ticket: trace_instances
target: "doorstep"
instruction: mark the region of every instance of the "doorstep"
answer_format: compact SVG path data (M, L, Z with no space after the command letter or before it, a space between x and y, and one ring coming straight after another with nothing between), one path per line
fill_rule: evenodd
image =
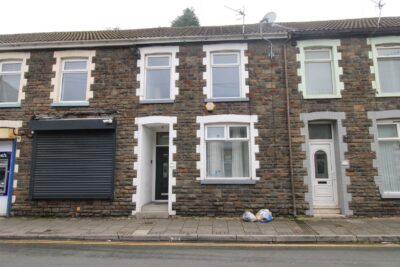
M141 212L137 212L136 214L136 218L139 219L165 219L169 218L168 207L168 203L151 202L147 204L142 207Z

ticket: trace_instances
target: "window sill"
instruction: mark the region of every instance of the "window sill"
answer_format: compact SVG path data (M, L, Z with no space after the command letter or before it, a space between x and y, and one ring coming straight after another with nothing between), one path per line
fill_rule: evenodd
M392 193L382 193L382 198L388 199L393 198L400 198L400 192L394 192Z
M0 103L0 108L19 108L21 107L21 103Z
M89 102L87 101L78 101L76 102L65 102L53 103L52 102L51 107L85 107L89 106Z
M339 95L318 95L312 96L313 95L309 96L304 96L304 99L338 99L343 98Z
M199 182L202 184L206 184L204 185L211 184L223 184L230 185L228 184L246 185L252 185L256 184L256 182L255 180L247 179L231 179L223 178L221 179L204 179Z
M142 104L161 104L166 103L166 104L170 103L174 103L176 101L172 99L159 99L157 100L139 100L139 103Z
M249 98L247 97L242 97L238 98L210 98L204 99L204 102L248 102L249 100Z
M390 93L386 94L377 94L376 97L382 97L380 98L389 97L400 97L400 93Z

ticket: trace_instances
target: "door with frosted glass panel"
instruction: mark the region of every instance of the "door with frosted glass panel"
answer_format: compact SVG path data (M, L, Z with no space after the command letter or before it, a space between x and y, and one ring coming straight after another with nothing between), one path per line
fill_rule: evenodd
M310 173L312 182L313 200L314 206L319 207L330 207L335 208L338 206L337 189L337 183L335 157L333 133L333 125L329 122L316 122L309 124L309 147L310 154L309 158L310 164Z
M311 164L311 173L313 184L313 201L315 207L335 207L338 205L337 196L337 181L336 177L334 156L333 149L333 142L318 142L310 144Z

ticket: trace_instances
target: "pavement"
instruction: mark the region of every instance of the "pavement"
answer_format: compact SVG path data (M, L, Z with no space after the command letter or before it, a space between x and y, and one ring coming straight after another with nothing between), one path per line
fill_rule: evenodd
M288 218L277 218L268 223L258 223L244 222L237 218L190 218L176 217L168 219L104 218L53 218L31 217L12 217L10 218L0 218L0 239L30 239L53 240L82 240L105 241L158 241L179 242L183 241L198 242L226 242L279 243L352 243L361 242L372 243L391 242L395 243L400 242L400 217L368 218L337 218L333 219L299 218L295 220Z

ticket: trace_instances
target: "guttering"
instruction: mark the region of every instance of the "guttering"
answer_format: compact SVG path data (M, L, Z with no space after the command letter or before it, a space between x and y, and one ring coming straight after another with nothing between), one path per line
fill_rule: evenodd
M259 34L240 35L231 35L209 36L198 36L176 37L146 38L126 39L104 40L71 41L34 42L30 42L10 44L0 44L0 51L21 50L53 49L54 48L82 48L105 47L125 46L142 45L154 45L158 44L181 43L206 42L246 41L249 40L259 40ZM281 32L279 33L269 34L268 39L283 39L287 38L287 32Z
M292 31L290 34L291 38L297 40L317 39L326 38L333 38L356 37L369 37L373 36L394 35L400 35L400 27L391 27L389 28L381 28L357 29L335 30L323 30L301 31L302 30Z

